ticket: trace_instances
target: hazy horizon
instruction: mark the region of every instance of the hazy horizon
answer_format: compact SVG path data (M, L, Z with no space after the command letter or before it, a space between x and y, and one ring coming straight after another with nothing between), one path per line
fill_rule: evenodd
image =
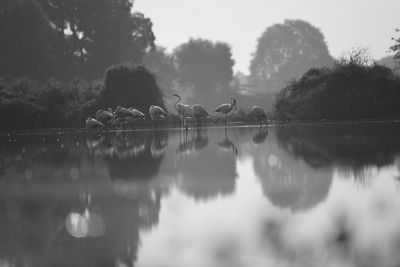
M294 0L274 1L250 0L244 6L243 2L225 0L215 1L171 0L167 2L158 0L135 0L134 5L134 12L141 12L152 20L157 45L165 47L169 53L177 46L185 42L190 38L201 38L225 42L231 45L235 62L234 71L241 71L248 74L248 68L251 58L251 54L255 51L257 40L267 27L277 23L281 23L286 19L301 19L309 22L320 29L324 35L331 55L337 57L357 46L368 47L371 55L375 60L391 54L388 51L393 42L390 37L396 36L395 31L400 25L397 19L400 1L388 0L384 4L375 0L364 1L360 0L327 2L315 0L309 0L306 4Z

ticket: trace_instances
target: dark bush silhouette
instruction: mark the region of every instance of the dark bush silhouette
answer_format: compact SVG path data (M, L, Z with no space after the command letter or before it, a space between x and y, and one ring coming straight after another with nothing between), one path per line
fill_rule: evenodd
M23 129L69 127L80 127L84 126L84 120L89 115L93 115L96 109L98 96L103 87L101 84L94 82L91 83L78 79L73 80L65 84L55 80L50 80L44 84L35 82L28 79L18 79L10 82L4 82L0 84L0 129Z
M275 109L278 117L282 119L311 120L319 120L323 119L334 120L373 119L391 118L400 116L400 79L394 75L390 69L386 67L378 65L364 65L357 63L359 61L350 59L348 62L339 63L331 68L317 68L311 69L299 79L292 82L277 95L275 105Z
M106 70L105 87L100 96L100 105L105 108L110 107L114 108L119 105L126 107L133 107L145 113L147 113L151 105L157 105L164 108L164 105L162 97L162 93L156 82L154 75L148 71L145 67L141 66L133 67L129 65L118 65Z

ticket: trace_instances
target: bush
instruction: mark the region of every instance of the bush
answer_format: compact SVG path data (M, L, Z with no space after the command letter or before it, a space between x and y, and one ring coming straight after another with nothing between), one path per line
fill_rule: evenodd
M354 62L364 62L354 60L334 65L334 68L311 69L298 80L293 81L277 95L275 105L275 111L279 119L290 120L320 120L324 119L335 120L376 119L400 117L400 78L396 77L389 68L374 64L373 65L359 64Z
M113 109L119 105L126 107L133 107L146 113L151 105L157 105L163 108L165 108L162 96L162 93L156 82L154 75L142 66L133 67L129 65L118 65L110 68L106 71L105 88L100 95L99 105L103 108L111 107Z
M103 88L102 84L94 82L89 82L79 79L75 79L70 82L65 83L55 80L49 80L44 84L40 84L28 79L23 78L10 81L0 81L0 117L1 129L20 129L43 128L68 127L82 127L84 124L84 119L95 111L98 100L98 96Z

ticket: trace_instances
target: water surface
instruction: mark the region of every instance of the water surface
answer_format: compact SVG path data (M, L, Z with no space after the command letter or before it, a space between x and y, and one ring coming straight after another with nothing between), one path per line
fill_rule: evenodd
M272 127L208 128L198 132L173 130L100 133L23 133L3 134L0 138L0 266L400 266L400 230L400 125L393 123L317 125Z

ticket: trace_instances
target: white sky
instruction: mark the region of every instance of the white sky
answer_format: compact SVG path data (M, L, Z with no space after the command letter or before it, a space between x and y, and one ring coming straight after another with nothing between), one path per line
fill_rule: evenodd
M179 45L187 41L190 37L207 39L226 42L232 46L232 52L236 63L233 69L247 73L252 53L255 49L257 40L266 28L276 23L282 23L286 18L306 20L323 32L331 54L336 57L356 46L366 46L375 60L388 55L389 46L393 44L391 37L396 36L395 28L400 28L400 0L339 0L333 1L319 0L184 0L134 0L134 11L141 12L152 20L157 45L166 47L169 52Z

